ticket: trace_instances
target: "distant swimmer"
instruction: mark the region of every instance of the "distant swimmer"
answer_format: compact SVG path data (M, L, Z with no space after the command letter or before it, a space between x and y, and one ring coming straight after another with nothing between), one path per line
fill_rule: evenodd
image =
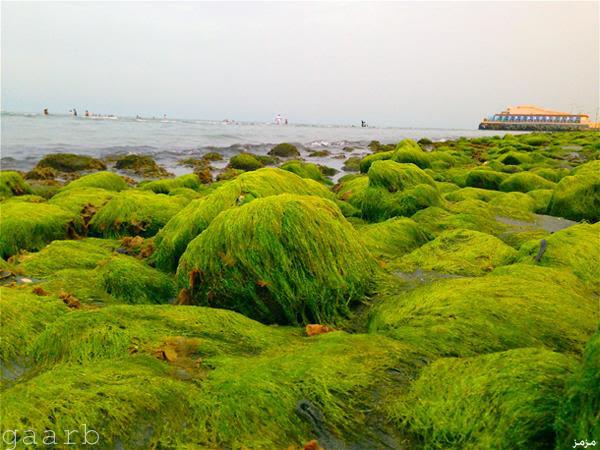
M78 113L77 115L77 111L74 107L73 109L73 116L76 117L77 117Z
M84 117L89 117L90 115L88 110L86 110L84 115L86 116Z
M287 124L288 126L288 120L286 117L284 122L286 126Z
M43 113L43 114L47 116L48 114L49 116L48 108L44 108Z
M281 125L282 123L282 118L281 114L277 114L276 118L275 119L275 124L277 125Z
M361 120L361 127L366 127L368 126L366 122L367 121Z

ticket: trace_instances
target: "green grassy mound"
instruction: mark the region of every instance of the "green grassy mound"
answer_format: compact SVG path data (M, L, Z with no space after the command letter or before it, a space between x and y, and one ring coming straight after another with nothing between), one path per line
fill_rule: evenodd
M558 437L557 442L569 444L574 441L580 442L582 438L590 441L600 434L600 391L598 387L600 383L600 334L598 331L590 340L585 349L582 363L576 367L575 372L572 377L568 380L566 394L561 403L559 414L557 415L556 426Z
M522 245L519 253L519 261L530 264L538 264L542 266L570 269L587 285L596 292L600 293L600 253L600 224L581 224L558 231L546 238L546 249L537 263L535 259L540 251L540 240L530 241Z
M517 251L507 245L497 238L488 234L470 230L460 229L443 232L433 240L405 256L394 265L396 269L406 272L412 272L418 269L458 275L473 276L479 276L491 271L496 267L512 263L517 255Z
M203 198L193 201L172 218L157 235L155 241L156 250L153 256L153 261L159 269L175 271L179 258L185 250L189 242L205 230L212 220L222 211L242 205L258 198L285 193L293 193L301 195L315 195L323 197L332 197L331 193L322 185L311 180L304 179L290 172L271 168L267 168L243 174L237 178L224 184Z
M464 188L452 191L445 195L445 199L453 202L457 202L465 200L479 200L488 202L500 194L499 192L492 190L470 187Z
M577 221L582 220L586 220L592 222L596 222L600 220L600 165L598 160L581 166L574 172L574 176L567 176L561 179L556 187L548 208L549 214Z
M499 157L499 162L505 165L519 165L533 162L531 156L526 153L522 152L514 151L509 151L500 158Z
M320 168L315 164L311 163L307 163L300 161L290 161L283 164L280 168L287 171L294 173L300 177L314 180L320 182L320 183L331 184L331 181L325 176Z
M573 370L574 358L542 349L524 348L469 358L450 358L438 360L423 370L418 378L411 386L408 394L398 399L392 404L390 414L399 425L408 428L421 439L421 446L426 448L462 449L505 448L563 448L564 443L556 440L553 424L567 378Z
M379 161L389 160L394 156L395 151L387 151L383 152L380 152L365 156L360 162L359 167L361 173L367 173L374 162Z
M507 192L517 191L526 193L538 189L553 189L556 184L540 176L530 172L522 172L511 175L500 184L500 190Z
M563 352L581 352L585 343L597 327L598 321L597 303L569 271L520 265L514 270L501 271L514 266L503 266L485 277L448 279L415 289L407 293L383 298L373 310L369 322L369 332L382 333L419 348L424 352L439 356L467 356L524 347L544 346L550 349Z
M381 187L386 189L390 192L395 192L405 190L423 184L429 185L435 188L435 181L417 166L413 164L402 164L391 161L376 161L371 166L368 173L369 183L370 187Z
M409 139L405 139L398 144L391 160L401 163L411 163L423 169L430 167L429 155L421 149L417 143Z
M101 161L89 156L66 153L58 153L56 154L49 154L42 158L37 164L36 168L44 168L48 167L63 172L74 172L90 170L106 170L106 165Z
M352 302L360 300L370 291L372 279L376 269L374 261L362 244L359 235L344 218L338 208L330 201L316 197L284 194L256 200L238 209L222 212L197 239L191 242L182 257L177 271L180 286L190 289L194 298L200 303L232 309L254 318L271 323L333 323L349 313L349 306Z
M553 195L553 191L549 189L538 189L527 192L528 195L534 199L535 205L533 211L539 214L544 214L546 213L552 197Z
M446 230L465 229L473 230L495 235L501 232L505 228L495 220L494 208L479 200L465 200L453 204L447 205L447 209L436 207L429 207L414 214L412 218L425 229L434 235L438 235Z
M362 226L358 230L369 251L374 255L387 259L394 258L406 254L428 242L431 238L430 234L424 231L417 223L410 219L406 218L393 218L384 222Z
M14 171L0 171L0 200L17 195L32 194L31 188L18 172Z
M98 209L105 205L111 198L116 195L115 192L100 188L86 187L88 188L76 188L68 189L59 192L51 198L47 203L58 206L77 214L83 213L91 215Z
M119 175L111 172L104 171L86 175L69 183L61 189L63 191L71 189L90 188L99 188L111 191L121 191L128 188L127 182Z
M189 202L184 197L175 197L162 194L156 194L150 191L128 190L119 193L110 199L93 217L89 223L90 234L112 238L130 235L152 236Z
M20 250L38 250L53 240L65 238L76 233L83 225L78 215L57 206L45 203L35 203L16 201L0 202L0 257L6 258L15 254Z

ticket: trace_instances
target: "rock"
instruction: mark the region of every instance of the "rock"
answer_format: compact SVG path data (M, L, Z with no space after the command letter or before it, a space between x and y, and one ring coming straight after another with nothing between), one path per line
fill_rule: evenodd
M286 143L281 143L272 148L268 153L268 154L272 156L283 157L296 157L300 156L300 152L298 151L297 147L292 144Z
M115 165L115 169L127 171L139 176L146 178L156 178L165 177L170 175L165 169L157 164L151 156L145 155L127 155L116 159Z
M106 165L101 161L90 156L67 153L59 153L55 154L50 154L45 156L37 163L36 167L37 169L46 168L51 168L61 172L68 172L66 173L83 171L104 170L106 169Z

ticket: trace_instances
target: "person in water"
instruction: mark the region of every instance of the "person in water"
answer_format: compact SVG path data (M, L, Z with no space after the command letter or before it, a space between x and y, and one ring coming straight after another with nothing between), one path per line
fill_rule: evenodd
M76 117L77 117L78 113L77 115L77 111L74 107L73 109L73 116Z
M366 127L367 125L365 121L363 120L361 120L361 127Z
M86 116L84 117L89 117L89 112L90 111L86 110L84 115Z
M43 114L47 116L48 114L49 116L48 108L44 108L43 113Z

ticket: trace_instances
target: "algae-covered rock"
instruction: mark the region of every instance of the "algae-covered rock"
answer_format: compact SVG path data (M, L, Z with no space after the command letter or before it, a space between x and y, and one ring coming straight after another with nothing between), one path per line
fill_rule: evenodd
M421 445L425 448L463 449L504 448L562 448L565 441L557 441L553 425L567 379L572 372L575 359L565 355L538 348L524 348L469 358L449 358L436 361L424 369L417 380L411 384L408 394L397 399L391 404L390 414L399 425L407 428L421 439Z
M510 151L498 159L502 164L507 165L518 165L522 164L531 163L532 159L527 153L515 151Z
M62 239L76 234L82 227L82 220L77 214L54 205L45 203L35 203L14 201L0 203L0 257L4 258L16 254L20 250L39 250L48 243L56 239Z
M487 202L491 200L501 194L497 191L492 190L470 187L460 189L456 190L450 192L444 196L447 200L455 202L471 199L475 200L479 200Z
M23 179L19 173L15 171L6 171L2 170L4 171L0 171L0 200L16 195L32 194L31 187Z
M361 161L359 167L361 173L367 173L369 170L372 164L376 161L388 160L392 158L395 152L396 151L385 151L387 152L374 153L370 155L365 156Z
M289 161L283 164L280 168L287 171L294 173L302 178L306 178L314 180L323 183L332 184L330 180L324 176L322 169L315 164L294 160L293 161Z
M69 189L92 188L101 188L110 191L121 191L128 188L127 182L119 175L112 172L104 171L86 175L76 180L72 181L61 189L62 192Z
M511 175L500 184L500 190L507 192L516 191L523 192L527 192L538 189L553 189L555 185L554 183L545 179L540 176L530 172L522 172Z
M459 229L444 232L433 240L405 256L393 266L398 269L405 272L412 272L418 269L458 275L473 276L483 275L496 267L512 263L517 255L517 251L507 245L497 238L488 234L470 230Z
M393 218L386 221L374 224L370 224L359 228L359 232L367 247L374 255L388 258L392 258L404 255L421 246L431 239L430 234L423 230L417 223L410 219L406 218Z
M478 169L474 169L469 172L465 181L466 186L485 189L495 190L499 190L501 184L507 177L507 175L503 173L490 170Z
M462 229L466 229L484 232L490 234L495 234L503 230L503 226L495 220L493 212L489 209L478 208L483 202L476 200L464 200L451 205L446 209L434 206L418 211L411 218L432 234L437 235L446 230Z
M200 234L220 212L250 202L256 198L285 193L295 193L301 195L315 195L328 198L333 195L322 185L312 180L304 179L290 172L272 168L267 168L242 174L234 180L225 183L205 197L193 201L172 218L156 237L155 246L156 250L152 258L157 267L163 270L175 270L179 258L190 241Z
M534 212L540 214L546 214L547 210L553 195L553 190L549 189L535 189L537 190L532 190L526 193L535 201Z
M600 432L600 390L596 387L600 386L600 332L596 332L586 346L581 364L576 367L573 376L567 381L566 392L561 404L556 420L557 442L569 443L575 441L579 442L583 436L598 436Z
M344 218L338 208L331 201L316 197L283 194L256 200L236 210L225 211L215 218L204 232L189 244L179 263L178 276L180 286L190 289L198 302L235 310L262 321L281 323L330 323L349 313L349 306L370 291L372 278L376 270L374 261L362 244L358 234Z
M416 186L422 184L426 184L435 187L435 183L433 179L417 166L413 164L402 164L391 161L376 161L371 166L368 173L369 181L369 185L373 187L382 187L391 192L402 191Z
M300 153L295 145L288 143L280 143L271 149L268 154L272 156L283 157L296 157L300 156Z
M141 183L138 187L142 190L148 190L158 194L171 194L173 190L181 188L196 190L200 189L201 183L197 174L187 174L175 178L171 178Z
M401 163L411 163L423 169L430 167L429 155L423 151L417 143L410 139L403 139L397 146L392 158L395 161Z
M250 153L241 153L232 157L229 162L229 167L240 170L248 171L257 170L265 165L254 155Z
M347 172L356 172L360 171L360 163L362 159L362 158L356 156L352 156L347 159L344 163L342 169Z
M146 237L154 235L178 212L187 204L188 200L182 197L169 196L162 194L156 194L150 191L128 190L117 194L108 201L93 217L89 223L90 234L113 238L128 235L140 235Z
M520 249L518 257L519 261L530 264L537 264L543 266L569 269L596 292L600 293L600 245L600 224L580 224L559 231L546 238L541 252L542 243L538 240L526 242Z
M132 257L119 255L111 258L101 264L98 270L102 278L103 288L107 293L120 300L130 304L143 303L167 303L175 297L175 284L172 278Z
M147 155L126 155L116 159L115 164L115 169L127 171L133 174L147 178L158 178L168 176L169 174L165 169L157 164L151 156Z
M67 189L58 193L47 202L78 214L83 213L91 217L96 210L100 208L116 195L115 192L100 188L87 187L79 188Z
M573 176L567 176L561 179L554 189L554 193L549 205L548 210L549 214L577 221L584 220L595 222L600 221L600 162L595 161L581 166L580 166Z
M36 295L23 289L16 288L0 287L0 362L3 368L0 374L2 378L11 374L3 372L16 368L24 363L23 359L27 357L29 348L36 336L44 330L48 325L57 320L67 311L67 307L55 297L44 297Z
M40 168L49 167L62 172L73 172L95 170L105 170L106 166L103 162L90 156L67 153L58 153L56 154L50 154L45 156L38 162L36 167Z
M114 251L119 247L118 241L93 238L78 240L58 240L54 241L36 253L30 253L23 255L18 259L20 263L19 268L26 275L32 277L45 277L51 275L57 271L65 269L92 269L96 267L100 261L104 260L110 257Z
M488 203L493 206L494 206L498 215L502 216L511 217L524 220L531 220L531 214L536 210L536 201L529 195L519 192L507 192L495 197Z
M581 352L585 343L597 328L597 303L572 274L564 270L521 265L515 266L503 266L485 277L446 279L415 289L410 292L383 298L374 309L369 320L369 331L385 334L406 343L417 346L425 352L440 356L468 356L530 346L535 347L542 346L561 352Z

